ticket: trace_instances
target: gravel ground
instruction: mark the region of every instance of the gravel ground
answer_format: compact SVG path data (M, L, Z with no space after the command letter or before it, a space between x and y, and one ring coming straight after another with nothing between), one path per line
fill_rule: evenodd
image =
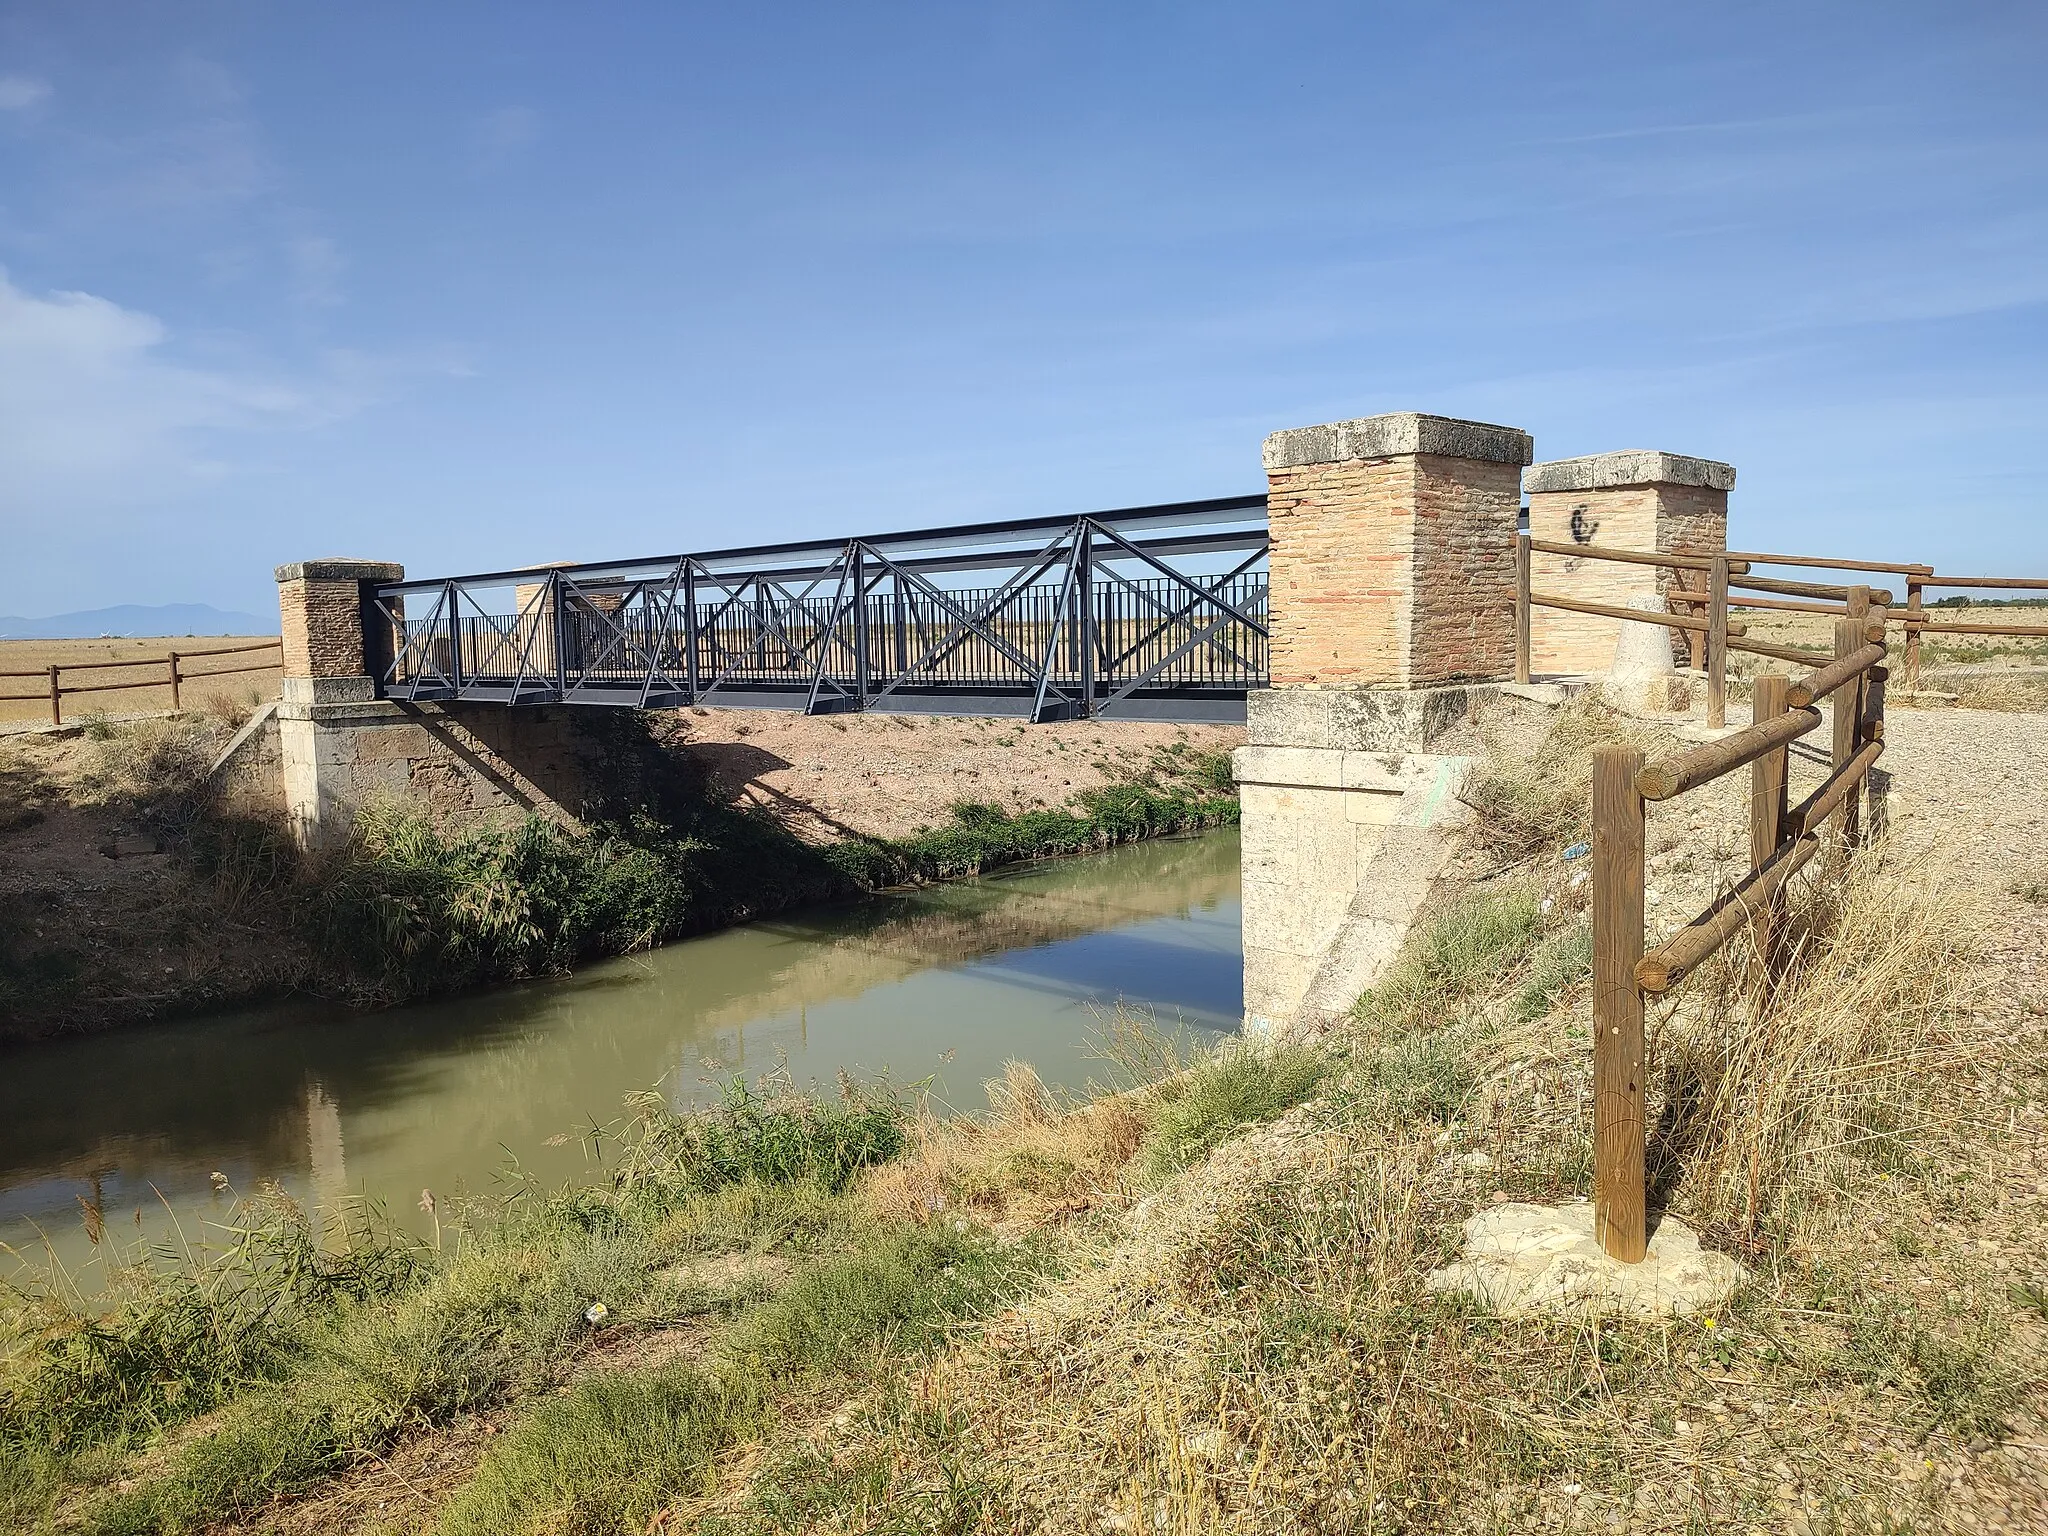
M1949 709L1888 712L1879 788L1894 866L1920 865L1961 880L1980 913L1978 963L1992 981L1982 1006L2014 1043L2010 1076L1986 1077L1977 1084L1988 1175L1952 1221L1927 1235L1927 1254L1908 1284L1939 1286L1937 1254L1987 1269L2013 1286L2048 1287L2048 714ZM2048 1532L2048 1384L2038 1377L2008 1434L1939 1452L1894 1448L1903 1482L1935 1478L1947 1484L1945 1506L1928 1529ZM1651 807L1648 837L1648 942L1686 922L1747 869L1747 773L1739 771L1676 801ZM1808 736L1791 770L1794 803L1822 780L1831 728L1827 724ZM2019 1307L2016 1326L2040 1344L2040 1321Z

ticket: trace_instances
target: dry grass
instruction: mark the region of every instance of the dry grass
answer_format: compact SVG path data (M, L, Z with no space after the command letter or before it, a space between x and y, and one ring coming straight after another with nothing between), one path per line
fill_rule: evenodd
M1642 739L1643 726L1608 708L1590 691L1569 701L1551 717L1546 729L1533 740L1514 740L1503 734L1502 725L1512 726L1517 716L1481 725L1486 757L1468 783L1463 798L1476 814L1480 840L1508 862L1517 862L1545 848L1555 849L1586 835L1592 754L1599 747Z
M2048 674L2029 674L2015 676L1967 675L1953 680L1958 707L2008 712L2036 712L2048 710Z
M1002 1231L1049 1226L1130 1194L1129 1166L1143 1139L1147 1123L1130 1095L1117 1094L1078 1104L1060 1102L1027 1063L1008 1062L1002 1076L986 1085L992 1113L986 1120L934 1120L927 1112L915 1124L909 1149L900 1159L876 1171L863 1186L868 1201L885 1217L925 1219L945 1210L968 1211Z
M181 653L259 644L260 637L139 637L80 640L0 640L0 672L44 673L52 662L68 668L82 663L131 662L135 665L63 673L62 687L149 682L147 686L63 696L62 707L66 724L97 714L128 715L168 710L171 704L164 659L175 649ZM276 669L237 673L209 680L190 675L271 660L276 653L195 657L183 665L182 706L244 718L251 709L278 696L279 675ZM0 722L48 720L47 686L43 676L0 677L0 699Z
M1885 1532L1958 1528L1952 1522L2047 1516L2018 1452L1988 1450L2047 1378L2036 1289L1999 1284L1962 1229L2018 1140L2039 1139L2042 1074L2027 1045L1976 1011L1968 964L1979 914L1954 882L1905 877L1874 850L1852 863L1846 884L1803 892L1789 978L1759 1010L1734 961L1695 978L1652 1048L1661 1203L1748 1262L1754 1279L1726 1316L1667 1323L1497 1320L1426 1291L1423 1277L1455 1252L1462 1219L1493 1198L1553 1199L1587 1190L1590 1168L1589 1018L1578 918L1562 909L1531 923L1526 895L1475 899L1514 908L1494 922L1458 905L1412 943L1396 1006L1369 1006L1331 1047L1320 1097L1240 1133L1154 1192L1115 1167L1122 1139L1092 1136L1082 1110L1048 1110L1018 1075L996 1088L997 1126L942 1130L922 1156L943 1171L919 1190L963 1190L1020 1146L1087 1146L1096 1209L1072 1223L1062 1273L912 1377L862 1393L835 1416L789 1427L731 1463L716 1492L686 1508L716 1532L919 1530L1245 1533L1574 1530ZM1561 836L1535 763L1579 760L1611 725L1580 713L1551 741L1489 772L1520 838ZM2021 1263L2048 1273L2048 1249L2031 1233Z
M1987 987L1984 975L1965 961L1981 912L1962 881L1907 878L1885 871L1881 851L1860 858L1850 881L1811 893L1794 936L1781 989L1759 1015L1738 977L1749 956L1726 953L1706 985L1683 991L1655 1041L1665 1067L1665 1157L1683 1172L1680 1201L1687 1214L1732 1245L1752 1251L1825 1242L1826 1223L1870 1214L1849 1192L1871 1193L1871 1175L1968 1154L1936 1116L1927 1082L1974 1071L1988 1044L1966 1024Z

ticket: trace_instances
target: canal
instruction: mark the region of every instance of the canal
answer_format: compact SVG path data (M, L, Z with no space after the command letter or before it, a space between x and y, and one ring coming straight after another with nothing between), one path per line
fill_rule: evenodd
M441 1197L496 1188L513 1168L553 1185L589 1170L593 1129L618 1122L623 1095L657 1086L679 1107L703 1102L734 1077L784 1071L800 1086L831 1092L839 1071L923 1088L938 1111L985 1109L982 1084L1012 1058L1030 1061L1048 1083L1078 1090L1105 1070L1088 1048L1107 1012L1121 1005L1150 1015L1159 1027L1207 1040L1236 1027L1241 1014L1238 841L1234 830L1166 840L803 913L681 942L549 980L366 1015L328 1004L292 1003L23 1048L0 1055L0 1238L25 1260L90 1268L85 1205L103 1213L109 1246L196 1237L233 1210L214 1175L244 1194L267 1180L316 1205L362 1195L417 1228L423 1190Z

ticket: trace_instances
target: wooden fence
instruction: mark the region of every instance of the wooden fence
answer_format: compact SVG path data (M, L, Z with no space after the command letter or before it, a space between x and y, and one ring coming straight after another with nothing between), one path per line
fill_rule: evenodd
M2048 636L2048 624L1948 622L1928 617L1923 596L1929 589L2048 590L2048 579L1940 576L1929 566L1744 552L1707 555L1638 551L1536 540L1522 533L1517 544L1516 681L1531 681L1531 610L1545 608L1662 625L1686 639L1692 665L1706 674L1708 724L1725 725L1727 656L1731 650L1795 664L1821 664L1828 659L1825 651L1777 644L1751 636L1735 611L1781 611L1848 617L1853 593L1865 590L1871 603L1889 607L1895 598L1889 590L1763 577L1755 569L1770 566L1896 575L1903 577L1907 604L1893 619L1904 627L1904 687L1918 689L1923 634L1959 634L2024 638ZM1670 612L1658 613L1600 604L1531 589L1531 552L1652 567L1671 573L1671 584L1665 595Z
M1843 855L1865 836L1861 802L1864 782L1883 751L1888 615L1879 593L1857 585L1846 589L1845 612L1835 620L1833 656L1799 679L1771 673L1754 679L1752 725L1731 735L1646 764L1638 748L1603 748L1595 756L1592 796L1593 984L1596 1230L1605 1251L1626 1263L1641 1261L1646 1251L1644 998L1667 993L1745 929L1755 936L1757 995L1766 996L1778 968L1786 886L1822 846L1825 831ZM1750 873L1652 952L1645 953L1645 850L1648 807L1683 795L1747 764L1750 768ZM1798 806L1787 808L1788 745L1822 725L1821 699L1834 698L1830 773Z
M281 640L271 639L250 644L188 651L170 651L166 656L91 662L57 663L32 671L0 671L0 679L45 679L47 687L33 692L0 694L0 702L25 702L47 698L52 726L63 724L62 701L67 696L145 688L169 687L172 711L181 710L183 684L210 678L281 669ZM102 683L66 684L62 676L67 673L146 668L160 665L166 670L162 676ZM184 670L184 663L192 659L253 653L265 650L279 651L278 659L247 665L210 668L195 672Z

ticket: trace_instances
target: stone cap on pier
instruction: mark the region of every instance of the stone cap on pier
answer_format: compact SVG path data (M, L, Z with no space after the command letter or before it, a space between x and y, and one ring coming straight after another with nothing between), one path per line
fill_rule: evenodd
M1573 492L1657 484L1697 487L1725 492L1733 488L1737 472L1726 463L1655 450L1624 450L1529 465L1523 477L1523 490L1529 493Z
M360 580L386 582L396 582L404 580L404 565L396 563L332 557L280 565L275 568L275 579L279 584L295 581Z
M1527 466L1533 458L1533 440L1529 433L1514 428L1412 412L1402 412L1274 432L1263 441L1263 463L1268 471L1311 465L1387 458L1404 455L1429 455Z

